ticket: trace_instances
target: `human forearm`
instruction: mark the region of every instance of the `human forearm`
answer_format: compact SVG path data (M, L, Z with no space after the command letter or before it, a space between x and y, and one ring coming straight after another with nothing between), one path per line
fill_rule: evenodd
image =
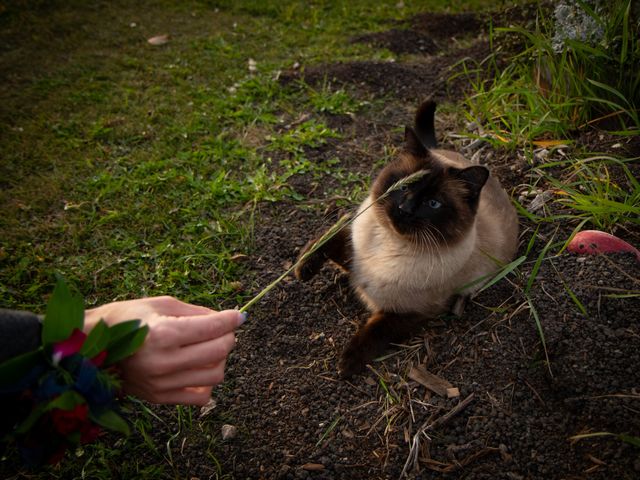
M40 341L41 323L38 316L30 312L12 310L4 309L0 309L0 362L34 349L39 345Z

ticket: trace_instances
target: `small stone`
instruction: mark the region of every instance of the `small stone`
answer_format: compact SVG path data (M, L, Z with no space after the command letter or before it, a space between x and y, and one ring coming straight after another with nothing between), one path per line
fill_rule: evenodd
M222 439L226 441L232 439L236 437L238 432L236 427L232 425L226 424L222 426L221 431Z

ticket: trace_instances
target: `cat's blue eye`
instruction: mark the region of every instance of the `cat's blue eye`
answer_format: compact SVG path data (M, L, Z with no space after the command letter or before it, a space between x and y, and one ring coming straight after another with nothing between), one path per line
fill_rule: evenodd
M429 207L433 209L437 209L441 207L442 206L441 202L438 201L434 199L429 199L427 203Z

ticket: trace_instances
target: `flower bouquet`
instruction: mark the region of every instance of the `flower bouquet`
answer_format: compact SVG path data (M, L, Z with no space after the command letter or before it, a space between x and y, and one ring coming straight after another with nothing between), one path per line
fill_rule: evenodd
M42 326L41 345L36 349L0 363L0 403L7 415L11 415L12 430L0 440L16 444L25 464L32 466L59 462L67 449L96 440L103 428L129 435L129 426L119 413L116 396L120 389L117 362L134 353L142 344L148 331L148 326L141 326L139 320L132 320L109 326L101 319L88 334L83 333L84 317L83 298L72 295L62 278L58 280L48 304Z

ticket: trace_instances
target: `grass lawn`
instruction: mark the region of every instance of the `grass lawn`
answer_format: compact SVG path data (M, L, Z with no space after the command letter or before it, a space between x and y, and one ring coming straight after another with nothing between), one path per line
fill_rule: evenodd
M42 312L53 287L55 272L61 273L84 297L88 307L114 300L166 294L217 309L242 305L258 292L242 258L254 251L256 217L262 204L284 200L323 212L323 205L308 205L293 180L298 174L317 179L330 173L336 181L331 195L349 206L362 198L371 176L342 167L339 157L320 164L310 160L307 151L340 138L341 133L321 120L321 114L376 116L385 109L381 98L362 99L343 89L278 82L282 72L342 61L395 59L394 52L350 41L356 35L393 29L392 20L404 20L420 12L481 11L497 6L491 1L283 1L88 2L74 1L0 2L0 306ZM214 453L216 440L191 407L155 410L134 401L128 406L136 434L129 439L111 439L75 452L61 467L38 474L39 478L183 478L171 454L179 432L207 437L208 447L202 454L212 466L211 479L226 475ZM627 159L583 160L576 163L562 162L544 167L538 178L566 194L560 201L565 210L545 219L520 209L529 222L571 221L573 228L587 224L610 230L619 223L623 231L637 230L640 189ZM443 111L461 120L474 108L488 113L486 120L497 132L521 118L517 111L492 116L497 101L477 86L478 94L466 104L444 105ZM620 180L636 187L627 192L608 177L613 164ZM506 142L512 150L528 142L517 135ZM150 435L151 424L161 416L163 430ZM147 39L168 34L166 43L152 46ZM527 160L533 162L533 146L528 145ZM536 190L533 182L522 189Z
M295 195L286 185L287 177L306 165L291 165L291 171L275 175L269 167L269 148L302 148L333 134L327 127L309 121L297 136L279 133L278 126L298 112L326 108L323 103L332 102L340 108L351 99L331 97L329 92L283 88L275 82L279 71L300 64L385 56L348 40L354 33L385 29L389 18L402 18L439 2L417 2L399 9L394 2L210 2L93 4L84 2L41 3L29 7L6 5L0 18L3 42L0 131L1 139L1 182L0 299L5 307L40 310L52 288L52 272L59 271L77 287L91 305L112 300L165 293L211 306L243 301L235 296L242 271L231 258L251 248L252 211L255 203ZM169 42L161 46L148 45L147 38L168 34ZM457 8L480 6L461 2Z

